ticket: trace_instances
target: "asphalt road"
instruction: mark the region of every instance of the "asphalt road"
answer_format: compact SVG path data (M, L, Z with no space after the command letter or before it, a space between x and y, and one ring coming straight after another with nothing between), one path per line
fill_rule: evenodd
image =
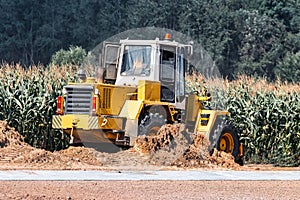
M300 171L89 171L85 171L77 170L79 171L65 170L7 170L3 171L0 171L0 181L12 181L16 180L29 181L109 181L107 180L117 181L130 180L128 181L151 180L180 180L189 181L208 180L213 181L218 180L231 181L229 180L242 181L247 181L249 180L254 181L275 180L279 181L300 180Z

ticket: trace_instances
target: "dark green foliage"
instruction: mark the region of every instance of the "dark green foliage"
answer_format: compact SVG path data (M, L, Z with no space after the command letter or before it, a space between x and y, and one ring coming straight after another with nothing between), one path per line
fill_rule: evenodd
M291 53L287 53L283 59L277 66L275 70L276 75L282 79L283 80L298 82L300 81L300 66L299 68L300 60L300 50L299 52L295 54Z
M279 22L269 17L265 16L261 16L256 12L250 12L246 10L239 12L237 16L241 19L244 19L237 26L241 31L240 36L241 40L240 41L239 56L239 60L237 63L237 72L243 74L253 75L263 77L268 77L269 80L275 80L276 78L274 73L274 69L277 63L281 60L285 52L283 45L287 33L283 25Z
M77 66L82 65L87 55L86 51L80 47L76 46L77 47L71 46L68 50L64 50L62 49L58 51L53 55L51 59L51 63L54 65L62 66L63 65L73 65Z
M34 63L49 63L53 54L61 49L67 49L70 45L81 46L88 51L92 50L95 46L107 38L128 29L153 26L172 29L179 31L191 37L202 45L211 55L223 76L233 79L239 74L245 73L249 75L265 76L270 80L275 80L279 72L278 68L290 73L280 77L284 78L293 74L293 69L286 69L289 65L282 65L283 60L299 52L300 16L300 3L296 0L191 0L184 1L180 0L168 0L164 1L150 0L118 0L114 1L78 0L73 1L69 0L62 1L52 0L43 1L23 0L0 0L0 15L0 59L9 62L19 62L26 65ZM296 80L289 77L288 81Z

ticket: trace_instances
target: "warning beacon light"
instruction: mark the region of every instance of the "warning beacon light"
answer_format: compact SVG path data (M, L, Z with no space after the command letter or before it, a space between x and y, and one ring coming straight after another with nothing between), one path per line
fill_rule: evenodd
M166 33L165 36L165 40L170 40L171 38L171 34L170 33Z

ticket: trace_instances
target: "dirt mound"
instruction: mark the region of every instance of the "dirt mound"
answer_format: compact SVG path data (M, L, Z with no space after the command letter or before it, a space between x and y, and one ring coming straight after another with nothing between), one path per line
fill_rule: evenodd
M183 124L169 125L165 125L161 128L156 136L145 136L137 138L135 148L139 152L150 155L150 159L152 164L161 165L183 167L190 167L216 168L221 167L235 169L239 168L239 165L235 163L232 155L224 152L220 152L214 149L212 155L208 150L210 145L203 135L199 134L194 134L186 132Z
M53 154L61 157L63 162L69 162L71 161L79 163L79 162L91 165L102 165L95 157L91 152L91 149L90 149L83 147L70 147L66 149L65 150L53 152L55 153Z
M38 149L31 146L24 141L24 137L12 128L8 126L6 122L0 120L0 161L2 169L8 167L12 168L49 169L72 169L93 168L101 166L101 163L91 154L89 150L83 147L69 147L68 149L60 151L52 152L41 149Z
M185 127L181 124L177 124L173 125L168 124L163 126L162 126L157 135L153 136L142 136L137 138L134 148L142 153L150 154L158 151L164 148L168 148L171 150L175 150L174 145L178 143L180 144L184 142L189 142L191 139L189 135L183 133L183 128Z
M1 148L13 145L16 145L21 146L26 144L24 141L24 137L18 133L18 132L14 130L14 128L9 127L5 121L0 121L0 146Z
M6 122L0 121L0 169L103 169L103 167L110 169L114 168L119 169L123 168L130 169L145 170L154 168L174 166L182 168L214 168L218 167L225 168L233 168L237 169L238 165L234 163L232 155L215 150L211 155L208 151L209 144L202 135L196 135L185 131L184 125L180 124L170 125L164 125L156 136L142 137L138 137L134 148L116 153L110 153L98 152L93 149L82 147L70 147L64 150L52 152L35 148L29 145L24 141L24 137L12 128L9 127Z
M218 167L225 168L237 169L241 166L234 162L234 158L231 154L220 151L216 150L218 149L213 149L212 154L208 151L210 143L208 141L203 135L199 134L197 135L196 135L193 142L188 148L184 154L177 160L172 164L179 167L197 167L214 168Z
M31 169L90 169L95 169L103 165L96 159L96 158L92 156L88 150L83 147L70 147L66 150L54 152L50 152L42 149L39 149L28 146L11 146L0 149L0 158L1 168L6 168L9 166L10 169L14 168Z
M178 159L180 155L183 155L186 150L192 142L192 138L190 134L186 133L184 130L184 125L180 124L176 124L172 125L169 124L162 126L157 135L153 136L144 136L137 138L136 143L134 148L142 153L150 154L150 163L157 165L171 166L174 161Z

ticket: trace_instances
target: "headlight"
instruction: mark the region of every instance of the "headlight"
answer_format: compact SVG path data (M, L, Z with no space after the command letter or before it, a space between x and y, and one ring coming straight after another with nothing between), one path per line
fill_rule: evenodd
M94 92L95 95L98 95L99 94L99 90L96 88Z
M67 89L66 91L65 86L62 90L62 92L64 96L67 95Z

